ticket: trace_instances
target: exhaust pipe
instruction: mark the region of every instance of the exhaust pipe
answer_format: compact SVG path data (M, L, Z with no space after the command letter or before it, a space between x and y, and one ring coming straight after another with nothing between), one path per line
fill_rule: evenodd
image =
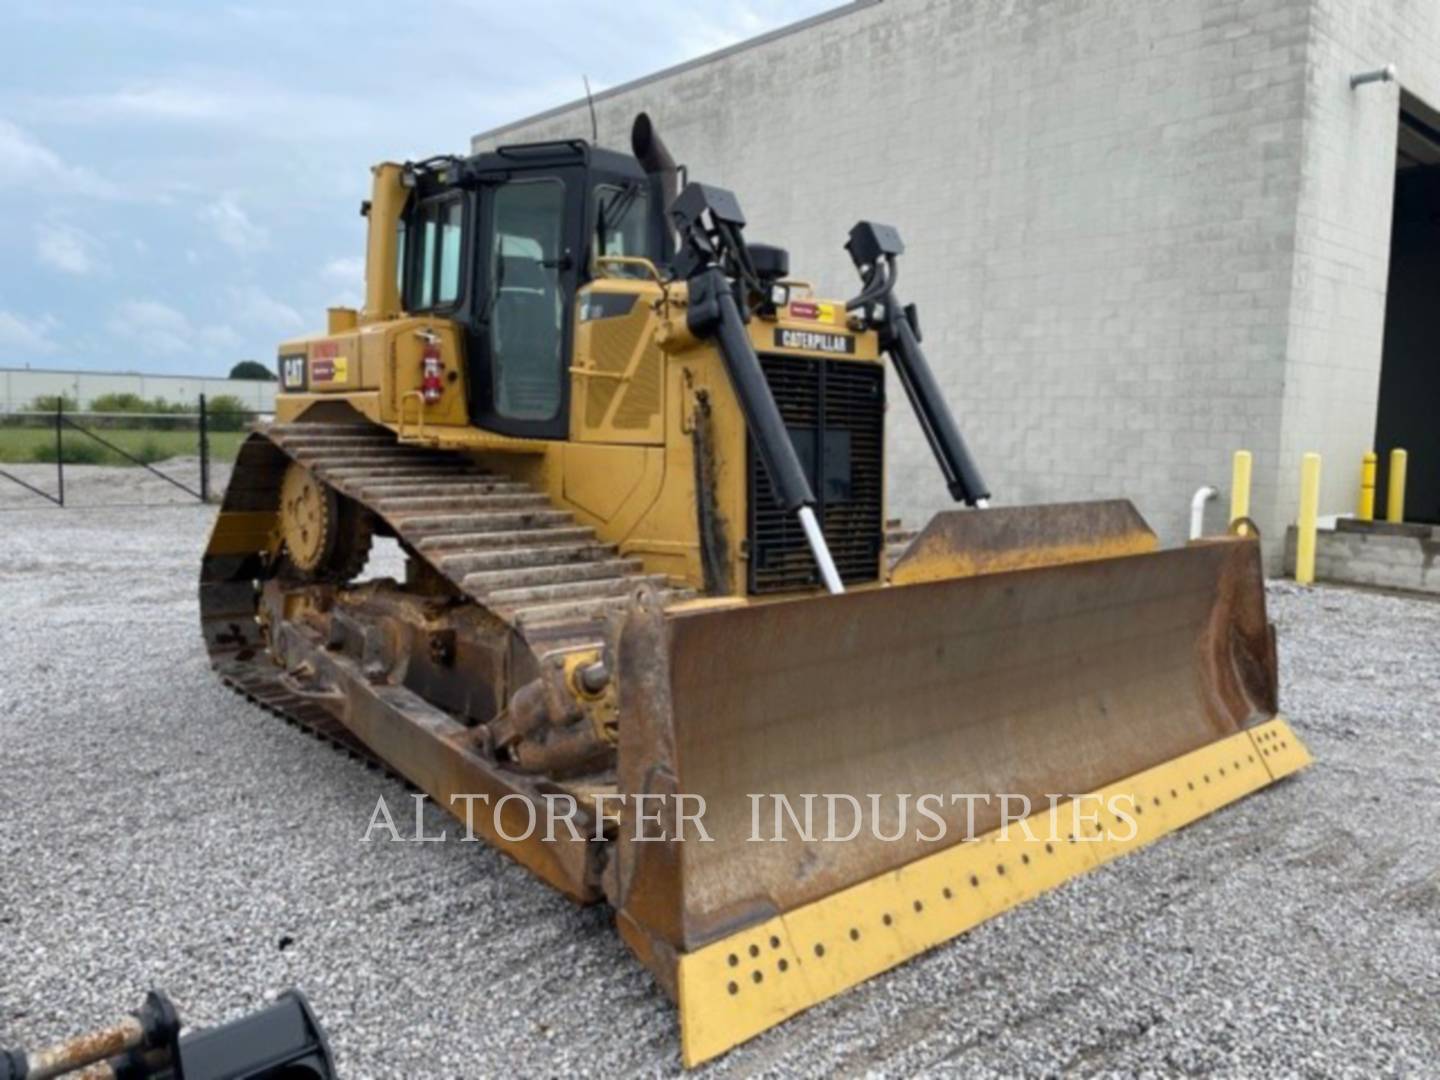
M632 128L632 152L647 174L659 182L663 201L662 212L668 216L669 209L678 195L678 171L675 161L656 131L653 123L647 113L641 111L635 118Z

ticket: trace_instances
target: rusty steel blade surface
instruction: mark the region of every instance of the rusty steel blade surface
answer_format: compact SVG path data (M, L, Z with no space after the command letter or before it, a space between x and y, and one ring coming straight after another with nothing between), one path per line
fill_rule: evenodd
M1130 501L1112 500L951 511L936 514L914 539L892 569L891 582L909 584L1145 553L1157 550L1158 540Z
M705 823L715 842L679 844L666 891L673 909L634 912L676 946L687 950L761 917L796 907L957 842L970 828L964 801L948 805L950 794L1049 796L1088 792L1221 738L1276 712L1273 639L1266 618L1258 544L1237 538L1180 549L723 611L666 616L665 676L675 788L705 797ZM799 811L806 793L852 794L866 809L866 827L851 841L805 842L789 831L783 841L753 842L753 795L784 794ZM936 830L911 810L903 838L890 843L871 836L869 795L881 796L875 823L885 836L898 830L900 795L943 794L946 839L928 843L914 834ZM976 802L973 829L977 836L999 825L1001 806ZM768 799L760 814L760 835L774 835ZM841 834L851 824L841 806Z

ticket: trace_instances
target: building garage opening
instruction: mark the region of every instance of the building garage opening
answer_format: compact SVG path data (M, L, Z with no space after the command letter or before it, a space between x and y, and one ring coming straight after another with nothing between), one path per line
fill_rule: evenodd
M1408 451L1405 519L1440 524L1440 114L1409 94L1403 94L1401 105L1388 290L1375 444L1381 462L1376 495L1377 518L1385 511L1389 451L1398 447Z

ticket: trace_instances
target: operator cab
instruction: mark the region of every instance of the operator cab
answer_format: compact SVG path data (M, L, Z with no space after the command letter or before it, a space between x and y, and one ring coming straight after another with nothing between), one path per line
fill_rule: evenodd
M561 439L568 435L570 368L576 294L594 275L594 259L600 255L641 256L660 266L674 253L662 214L666 191L663 175L645 172L636 158L574 140L510 146L467 158L439 158L410 167L407 175L413 191L399 223L398 270L403 307L410 313L429 313L452 320L464 327L471 417L476 424L499 433L523 437Z

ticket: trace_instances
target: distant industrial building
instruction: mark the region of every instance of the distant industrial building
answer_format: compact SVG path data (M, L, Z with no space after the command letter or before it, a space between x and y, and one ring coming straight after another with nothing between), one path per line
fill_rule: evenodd
M1254 511L1274 566L1281 535L1295 515L1301 454L1324 454L1322 513L1353 510L1362 453L1403 444L1410 452L1410 516L1440 523L1440 329L1434 314L1440 255L1440 4L1430 0L1009 0L1003 4L920 0L865 0L595 96L599 142L623 149L633 114L645 109L691 176L734 189L748 218L750 239L788 246L794 271L833 297L858 289L843 243L851 223L865 217L895 224L906 242L899 293L917 304L930 358L1001 504L1130 495L1169 542L1183 538L1191 492L1204 483L1227 488L1234 449L1255 453ZM890 393L891 507L914 521L947 504L946 493L898 388ZM475 147L591 134L591 114L583 100L474 137Z
M37 398L63 395L83 409L88 409L96 398L116 394L133 394L147 400L161 400L172 405L197 405L201 393L212 399L221 396L235 397L256 412L273 412L276 383L271 381L227 379L218 377L21 368L0 368L0 411L20 411L32 404Z

